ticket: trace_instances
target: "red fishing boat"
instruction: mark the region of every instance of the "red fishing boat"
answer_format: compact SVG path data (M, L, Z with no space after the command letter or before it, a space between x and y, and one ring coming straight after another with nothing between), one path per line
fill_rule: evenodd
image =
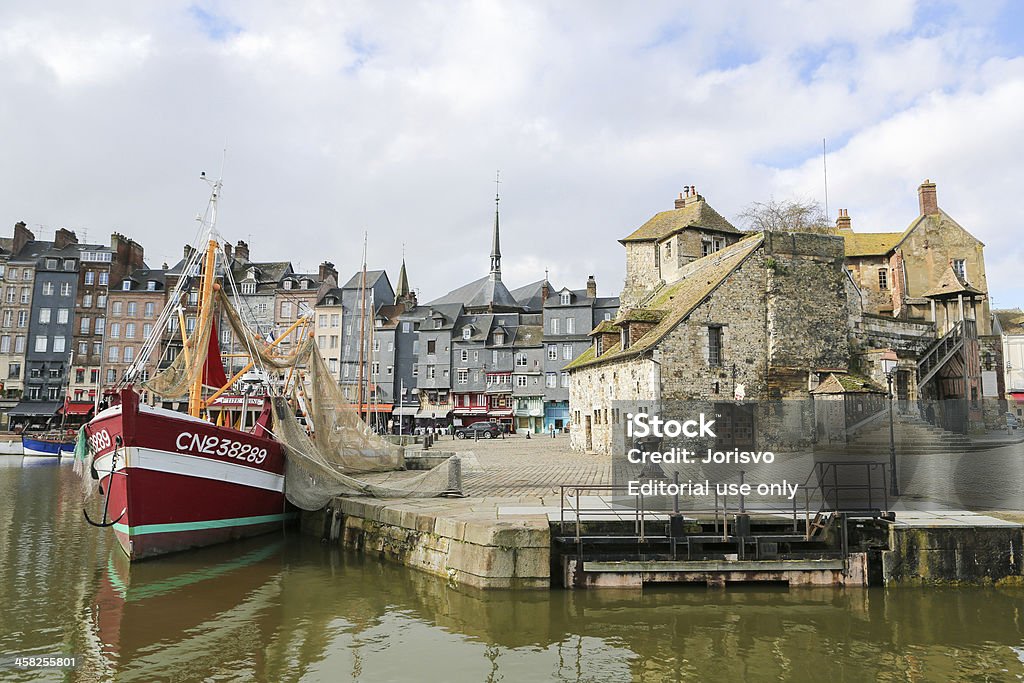
M100 521L85 516L95 526L111 527L129 559L135 560L277 530L294 512L284 497L284 448L270 433L272 413L269 395L253 426L249 427L244 412L236 427L230 418L225 423L223 410L215 421L210 406L258 363L258 354L237 374L228 379L221 361L213 308L228 305L227 298L219 293L218 271L230 279L230 267L218 269L218 255L224 255L215 236L216 204L220 181L213 182L206 246L183 266L183 275L155 327L163 330L175 314L180 324L182 350L174 365L143 385L152 392L170 386L174 397L188 390L188 413L146 405L130 381L139 375L159 339L144 347L135 366L125 374L130 379L110 397L114 404L98 413L86 426L76 458L89 463L92 476L99 480L102 508ZM195 281L189 275L199 275L198 322L191 335L187 335L181 305ZM277 343L267 344L254 334L247 343L263 345L264 361ZM304 330L310 319L301 318L277 339L282 340L295 329Z

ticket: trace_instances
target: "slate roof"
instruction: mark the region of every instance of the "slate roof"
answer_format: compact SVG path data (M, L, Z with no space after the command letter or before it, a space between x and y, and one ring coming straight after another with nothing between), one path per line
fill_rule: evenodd
M341 288L346 290L359 289L362 287L362 271L360 270L353 275ZM385 270L367 270L366 277L366 286L369 290L385 273Z
M583 354L565 368L570 369L612 360L631 358L653 347L683 320L758 248L764 243L763 233L755 233L709 256L689 263L681 271L682 279L663 288L644 308L654 311L664 311L664 317L650 330L624 351L616 345L597 358L584 359L587 354Z
M520 325L516 331L514 343L515 347L542 346L543 327L531 325Z
M489 275L462 286L427 304L432 307L448 304L461 304L468 308L485 308L492 306L517 309L522 307L502 281L492 279Z
M541 310L544 304L542 293L543 287L545 280L542 279L511 291L510 293L521 307L528 310ZM555 287L549 283L549 291L555 291Z
M740 234L739 230L707 204L702 196L697 201L688 203L682 208L664 211L657 214L628 236L619 241L624 244L628 242L657 241L688 228L695 228L727 233Z

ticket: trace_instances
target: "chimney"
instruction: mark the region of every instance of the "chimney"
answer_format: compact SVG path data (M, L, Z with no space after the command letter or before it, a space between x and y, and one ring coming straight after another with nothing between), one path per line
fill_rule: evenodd
M14 233L12 245L12 253L17 254L28 243L35 240L35 236L27 227L23 221L18 221L14 227Z
M550 284L545 276L541 289L541 294L542 300L541 305L543 306L545 302L546 302L550 295Z
M319 267L319 278L321 283L325 282L332 276L334 280L337 284L338 274L334 264L328 261L324 261Z
M682 192L680 192L678 198L675 200L674 205L676 209L684 208L685 204L685 200L684 196Z
M75 233L64 228L60 228L55 233L53 242L55 250L63 249L69 245L78 243Z
M245 241L239 240L236 245L234 252L237 260L243 262L250 262L249 247Z
M233 256L233 248L230 242L224 242L223 249L225 253L228 264L232 262Z
M839 215L836 220L836 228L841 231L853 232L852 231L851 219L849 218L847 209L839 209Z
M937 194L936 185L927 178L919 187L918 191L920 211L920 215L930 215L938 213Z
M597 297L597 287L596 280L593 274L588 277L586 285L586 289L587 297L593 299Z

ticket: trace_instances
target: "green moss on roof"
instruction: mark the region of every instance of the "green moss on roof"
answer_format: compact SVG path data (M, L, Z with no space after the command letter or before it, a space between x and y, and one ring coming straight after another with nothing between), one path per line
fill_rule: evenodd
M889 253L902 238L903 233L842 233L844 240L846 257L875 256L883 256Z
M994 310L993 313L998 320L1003 333L1009 335L1024 335L1024 312L1020 309L1012 309L1010 310Z
M618 323L610 320L603 320L589 333L592 336L602 333L614 333L618 334L622 328Z
M887 390L868 378L854 373L830 373L828 377L823 381L810 393L815 394L878 393L885 394Z
M592 344L581 354L563 368L565 371L584 364L595 359L595 346Z
M596 358L584 360L582 356L572 363L574 368L638 355L653 347L703 301L763 243L764 237L762 233L756 233L707 257L693 261L682 270L683 278L679 281L665 286L663 290L646 308L664 311L664 315L655 326L627 349L614 348Z
M661 212L657 214L628 236L620 241L621 243L660 240L687 228L702 228L718 232L737 233L741 232L706 203L705 199L701 198L681 208Z
M663 319L666 313L664 310L645 308L630 309L626 314L621 317L621 321L644 322L651 322L656 323Z

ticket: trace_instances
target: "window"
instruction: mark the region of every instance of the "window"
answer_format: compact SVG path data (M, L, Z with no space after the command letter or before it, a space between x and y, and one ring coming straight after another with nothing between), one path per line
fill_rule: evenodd
M434 320L434 327L435 329L439 329L444 326L443 325L443 320L439 318Z
M337 372L337 359L332 359L328 361L329 370L332 374Z
M290 280L285 280L283 284L284 285L284 289L289 290L293 289L293 282Z
M402 325L402 333L409 333L411 330L411 323L407 322L403 322Z
M551 318L549 322L549 328L550 334L555 335L559 334L560 322L559 318Z
M966 281L966 263L964 259L954 259L952 262L952 266L954 271L959 277L961 279Z
M458 384L463 385L468 384L469 374L468 370L464 369L459 369L457 372L457 380Z
M373 352L379 352L380 350L380 340L375 338L373 342L372 348Z
M80 318L80 334L89 334L91 322L91 318L87 317Z
M153 324L149 323L145 323L143 326L143 339L148 339L151 337L153 330Z
M51 308L40 308L39 313L38 322L41 324L46 324L50 323L51 317Z
M702 257L707 256L721 250L724 246L724 240L721 238L706 238L701 241L701 253Z
M88 356L88 342L80 342L78 348L78 352L80 356L84 357Z
M499 331L494 333L494 345L503 345L505 340L504 332Z
M9 364L8 378L13 379L20 378L21 371L21 367L20 363L15 363L13 362Z
M386 375L390 377L391 376L393 376L393 366L389 365L386 369Z
M46 352L48 347L48 337L40 335L35 337L35 345L34 349L36 353Z
M878 272L878 282L880 290L888 290L888 272L886 268L880 268Z
M667 259L671 257L671 243L670 241L665 243L664 247L665 257Z
M412 377L418 377L419 372L418 371L418 365L414 364L412 370Z
M96 384L99 380L99 370L95 368L90 369L90 383Z
M96 321L94 331L95 335L103 335L105 331L105 318L96 318Z
M190 291L188 295L188 305L194 306L198 304L198 291Z
M28 322L28 311L23 310L18 312L18 328L26 327Z
M525 375L516 375L516 386L521 388L528 386L528 377Z
M65 271L73 271L75 268L75 260L71 259L65 259L63 265Z
M375 376L379 375L379 362L373 362L371 366L371 376Z
M54 284L51 282L45 282L42 286L42 294L48 296L53 295L54 291Z
M123 311L123 303L120 301L111 302L111 316L120 316Z
M290 319L293 314L293 306L292 302L288 301L284 301L281 305L281 317L286 319Z
M147 302L144 307L144 317L148 318L152 318L155 313L155 304L152 302Z
M318 326L321 327L326 327L327 325L327 315L325 314L320 314L318 317Z
M571 317L566 319L566 334L575 334L575 318Z
M196 327L196 318L192 317L188 317L186 320L186 331L189 335L194 332Z
M97 296L96 302L96 306L105 310L107 302L107 294L101 294Z
M119 347L111 346L108 350L108 362L119 362Z
M571 293L567 291L561 293L560 300L561 305L567 305L571 304Z
M567 372L560 373L561 387L566 389L569 385L569 373Z
M60 324L67 324L69 321L69 309L65 308L57 309L57 322Z
M95 277L96 273L92 270L86 270L84 276L84 285L95 285Z
M125 279L122 283L122 291L130 291L131 289L131 280L127 279Z
M339 342L339 335L330 335L330 344L329 348L334 349L338 348Z
M4 311L3 316L3 327L11 327L13 322L13 311L9 309Z
M708 363L712 366L719 366L722 362L722 328L719 326L708 326Z
M82 301L82 307L86 308L91 307L93 302L93 298L92 294L84 294Z
M65 351L66 337L62 336L54 336L53 352L60 353Z
M147 280L147 288L146 286L147 291L156 291L157 289L157 282L153 280L149 280L148 282Z
M330 321L331 327L335 328L339 327L340 319L339 314L331 314ZM403 324L408 326L408 323Z
M9 353L11 348L11 337L8 335L0 336L0 353Z
M16 299L17 292L15 287L8 287L6 294L6 303L14 303Z
M469 355L468 350L463 349L460 353L460 360L463 362L468 362L468 357Z
M550 361L556 361L558 358L558 348L556 344L551 344L547 346L547 359Z
M31 294L31 287L23 287L21 292L20 303L24 304L28 304L30 300Z
M101 285L108 285L109 281L109 272L105 271L99 271L98 284Z
M326 348L326 335L320 335L319 334L317 343L320 348Z
M521 352L516 354L516 367L527 367L528 363L528 356L526 352Z
M26 337L22 335L18 335L15 339L15 353L22 353L25 351L26 341Z
M427 365L427 378L430 379L434 379L435 377L435 366L431 365Z
M135 339L136 323L127 323L125 326L125 338L130 339ZM229 337L226 341L230 341L230 331L225 329L224 334Z
M54 258L47 258L45 261L45 268L48 270L56 270L58 265L58 260Z
M114 369L108 369L107 372L106 379L107 383L112 383L116 382L117 376L117 371Z
M134 347L129 346L124 348L123 361L126 363L132 363L134 356Z
M430 356L436 353L436 340L427 340L427 352Z
M557 376L555 372L546 373L546 388L555 388L557 385Z
M573 348L572 344L563 344L563 352L562 356L564 360L571 360L573 357Z
M241 293L244 295L254 295L256 292L256 282L246 282L241 283Z
M497 351L492 351L492 363L493 365L497 365L499 361L499 352Z
M126 306L126 313L128 317L135 317L137 314L137 302L128 302Z
M59 399L60 387L49 387L47 391L48 396L47 400L51 401L55 401Z
M472 334L472 330L470 326L465 326L462 331L462 336L463 340L469 340Z
M61 290L60 292L61 296L71 296L71 283L67 282L61 283Z
M109 334L110 338L115 339L120 338L121 328L121 323L113 322L110 326L109 330Z

